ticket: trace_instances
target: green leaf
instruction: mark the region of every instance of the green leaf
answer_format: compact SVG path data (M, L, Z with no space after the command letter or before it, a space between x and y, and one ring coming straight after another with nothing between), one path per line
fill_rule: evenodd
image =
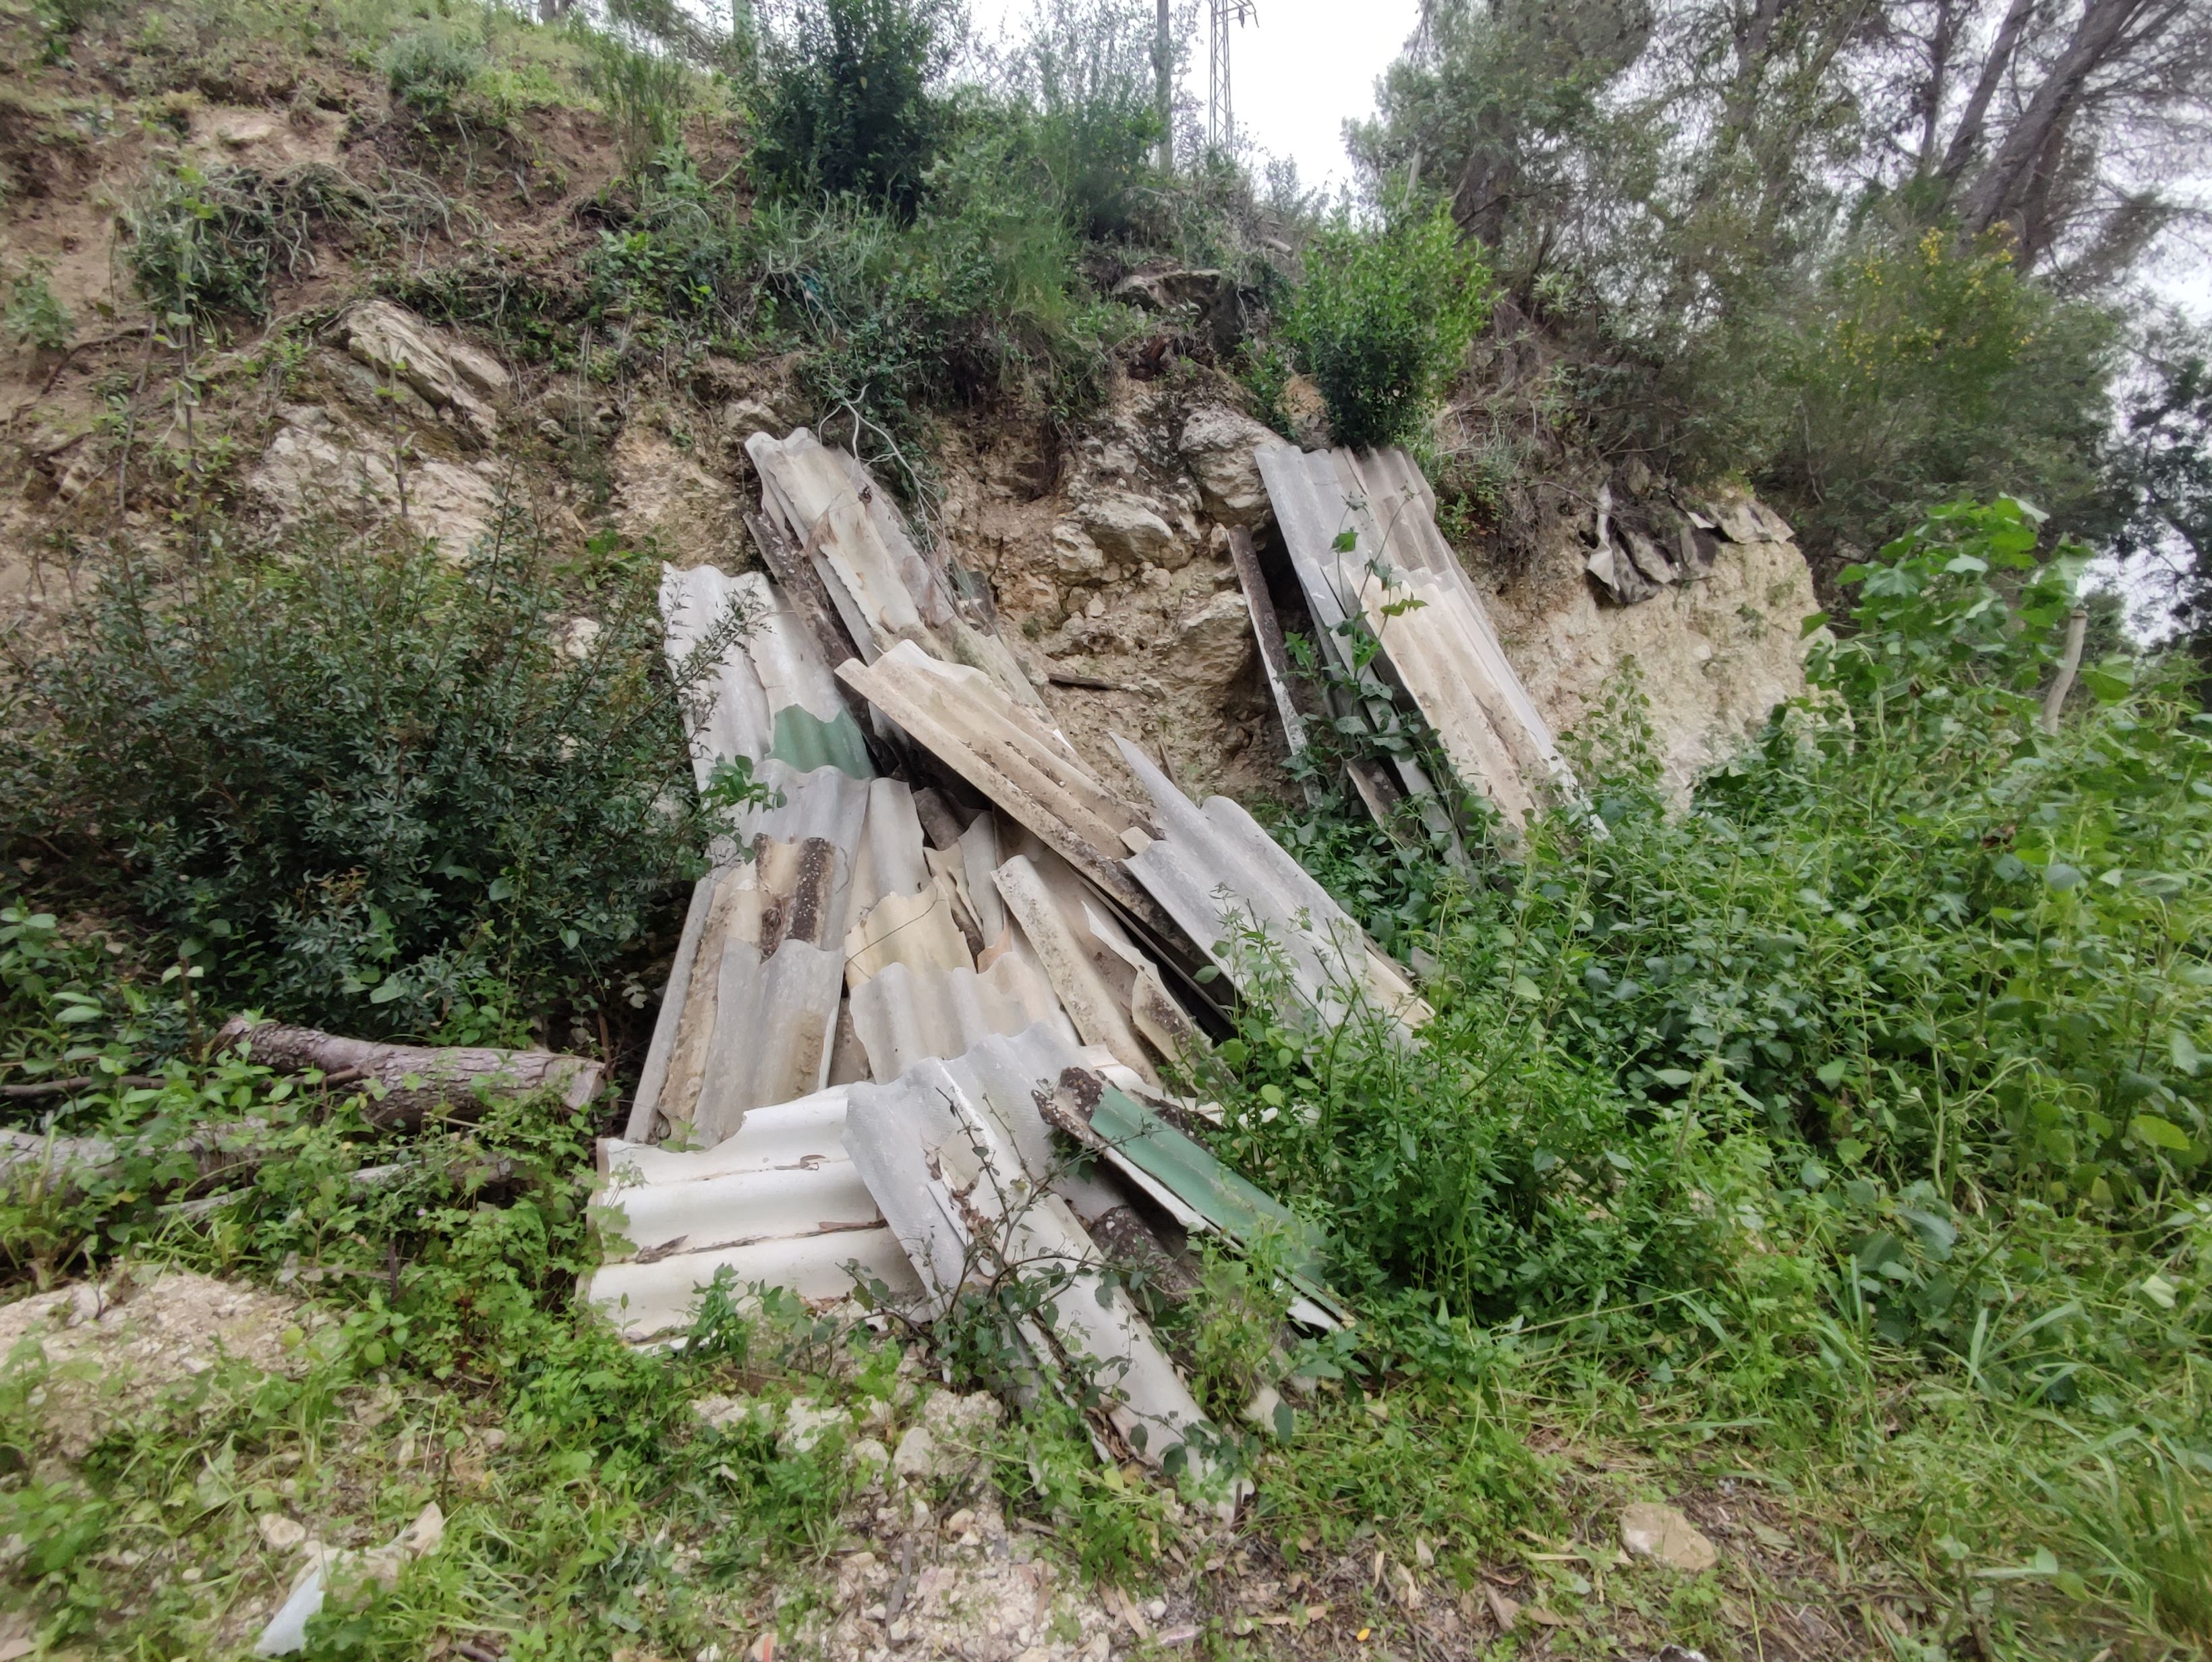
M2130 1124L2130 1130L2139 1141L2148 1145L2179 1153L2188 1153L2191 1145L2186 1132L2172 1122L2156 1115L2142 1114L2135 1117Z
M1336 535L1332 545L1335 552L1350 552L1355 550L1357 543L1357 533L1355 530L1347 529Z
M1533 979L1524 974L1516 976L1510 985L1512 996L1524 1002L1539 1002L1542 997L1541 989Z
M486 898L492 901L501 901L511 898L514 892L514 887L511 880L504 874L492 881L486 890Z
M2071 890L2082 881L2082 874L2078 868L2063 861L2053 861L2045 869L2044 874L2045 881L2050 887L2062 891Z
M1823 1084L1832 1087L1839 1084L1848 1072L1848 1063L1839 1058L1825 1063L1816 1070L1815 1077Z
M2080 673L2081 683L2101 703L2110 704L2124 701L2134 691L2131 679L2108 667L2100 667L2082 670Z
M2187 1076L2197 1076L2203 1059L2189 1033L2182 1028L2175 1027L2170 1036L2170 1056L2175 1068Z
M1692 1083L1694 1075L1685 1069L1670 1068L1654 1070L1652 1076L1657 1082L1669 1087L1686 1087Z

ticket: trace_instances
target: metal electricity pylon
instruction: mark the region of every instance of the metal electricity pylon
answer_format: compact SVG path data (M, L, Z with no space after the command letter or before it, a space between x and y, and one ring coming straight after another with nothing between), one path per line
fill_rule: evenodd
M1231 90L1230 26L1257 21L1255 0L1212 0L1209 64L1208 143L1215 148L1234 148L1235 129Z

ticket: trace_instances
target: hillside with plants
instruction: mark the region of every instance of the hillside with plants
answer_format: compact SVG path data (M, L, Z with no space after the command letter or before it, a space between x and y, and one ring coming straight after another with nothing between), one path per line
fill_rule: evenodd
M953 0L783 0L525 11L455 0L3 0L0 188L0 1658L1019 1659L1146 1657L2189 1658L2212 1646L2212 730L2204 706L2208 343L2147 286L2202 211L2148 181L2201 173L2212 9L2169 4L1431 5L1348 140L1359 184L1332 201L1277 162L1207 146L1180 87L1197 10L1131 0L1044 0L992 38ZM1301 1025L1248 1000L1170 1081L1220 1110L1191 1132L1313 1231L1351 1325L1302 1325L1289 1239L1121 1267L1249 1494L1238 1507L1106 1455L1091 1379L1054 1394L1019 1359L1052 1294L1010 1274L940 1317L716 1282L675 1345L629 1345L578 1288L621 1244L595 1196L639 1093L693 889L764 788L765 756L696 770L690 740L742 613L671 652L662 569L762 569L775 533L753 438L805 427L867 471L870 503L953 568L1074 752L1118 782L1120 733L1191 794L1237 798L1419 986L1426 1024ZM1350 622L1347 677L1310 619L1285 618L1303 708L1386 713L1282 728L1237 560L1277 546L1255 447L1406 447L1580 781L1518 825L1482 796ZM421 1057L460 1047L556 1054L553 1085L425 1101ZM237 1040L262 1018L409 1050L389 1077ZM1722 551L1709 572L1602 575L1607 532ZM1442 784L1443 817L1371 813L1355 782L1415 760ZM311 1565L323 1602L276 1637ZM1714 503L1760 533L1716 542Z

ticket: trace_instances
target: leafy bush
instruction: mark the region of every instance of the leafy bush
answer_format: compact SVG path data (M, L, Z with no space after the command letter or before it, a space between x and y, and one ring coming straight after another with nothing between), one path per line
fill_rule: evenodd
M1100 240L1129 239L1158 217L1148 198L1159 189L1153 155L1163 135L1155 101L1154 8L1140 0L1047 0L1039 6L1012 76L1013 88L1032 115L1029 143L1042 166L1051 192L1080 234Z
M75 331L75 319L52 291L44 268L34 264L12 281L3 320L9 332L21 343L49 350L57 350L67 345Z
M1926 1184L1944 1201L2003 1190L2059 1204L2124 1208L2201 1182L2212 1143L2212 971L2204 964L2202 779L2212 770L2212 724L2177 683L2119 665L2089 666L2075 694L2089 709L2054 738L2042 733L2041 703L2083 550L2038 566L2034 515L2004 502L1949 508L1844 578L1862 592L1850 636L1816 645L1809 667L1818 694L1782 711L1754 749L1703 786L1688 816L1669 817L1649 759L1600 786L1595 801L1612 834L1593 840L1565 819L1541 825L1512 885L1435 902L1430 947L1468 983L1522 986L1533 1015L1654 1104L1726 1099L1828 1150L1842 1167Z
M2096 461L2108 427L2116 332L2112 318L2094 307L2064 302L2020 275L2010 244L1994 235L1966 245L1933 228L1907 245L1881 241L1834 266L1811 301L1760 346L1779 372L1771 379L1742 375L1744 338L1728 339L1688 394L1753 417L1764 425L1749 453L1770 457L1760 477L1798 502L1804 530L1817 545L1869 547L1910 530L1930 503L2033 484L2044 509L2063 510L2075 524L2100 493ZM1698 460L1715 474L1741 466L1745 447L1724 457L1710 448Z
M447 122L457 114L484 70L483 50L445 27L430 27L410 32L392 40L383 53L382 64L391 95L422 121L434 125Z
M586 654L562 648L577 604L535 550L511 534L471 568L454 568L420 545L365 550L313 539L285 559L230 553L169 595L154 592L127 564L106 587L76 645L31 668L31 703L45 726L12 742L21 793L11 836L83 851L86 877L177 935L223 999L356 1032L417 1033L461 1026L492 1031L563 998L587 1004L612 995L611 978L661 922L703 846L674 693L659 666L660 625L649 583L623 579L597 596L603 628Z
M251 170L219 168L205 172L189 163L179 163L173 172L157 174L141 197L122 216L131 238L128 257L140 290L158 313L198 320L236 312L258 319L267 314L268 290L279 223L263 179Z
M750 301L750 287L740 253L736 205L728 194L699 175L695 161L680 144L665 149L639 171L634 181L635 210L621 228L605 230L586 263L595 310L691 320L733 329Z
M1489 273L1478 252L1464 243L1448 211L1440 206L1425 216L1407 211L1382 231L1362 229L1342 219L1320 234L1307 252L1305 279L1287 319L1287 332L1302 361L1322 389L1338 441L1358 448L1390 444L1416 435L1462 362L1474 333L1489 316Z
M957 0L778 0L763 7L752 171L758 185L784 198L851 194L910 218L920 199L926 175L950 128L951 107L938 86L950 66L962 14Z
M1130 332L1127 312L1083 293L1066 227L1050 209L1012 198L990 164L999 139L988 132L940 167L933 210L910 224L849 199L817 207L766 203L756 211L748 243L771 326L793 332L812 346L804 370L830 435L843 435L869 458L905 472L910 443L928 411L998 397L1034 399L1072 415L1099 395L1109 344Z

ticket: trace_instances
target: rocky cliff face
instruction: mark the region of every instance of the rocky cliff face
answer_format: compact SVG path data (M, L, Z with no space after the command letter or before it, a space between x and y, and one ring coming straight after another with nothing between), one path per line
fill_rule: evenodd
M389 131L311 102L273 109L183 100L162 125L8 127L8 166L30 184L0 205L0 255L10 272L39 269L79 325L67 351L14 342L0 360L0 602L13 626L33 626L88 591L119 539L149 555L179 546L179 525L209 514L268 530L313 519L348 537L398 521L456 557L514 527L579 553L602 537L684 565L756 563L745 520L759 500L744 441L816 418L791 359L685 350L639 373L554 368L480 330L441 322L370 265L338 219L315 223L271 280L267 319L186 339L154 318L129 275L127 213L152 169L250 167L266 179L315 179L327 191L398 192ZM921 470L935 483L916 510L921 530L983 579L1006 636L1072 740L1109 776L1121 770L1109 733L1132 738L1193 793L1285 795L1285 740L1264 685L1226 534L1241 527L1268 546L1270 511L1252 451L1274 436L1241 408L1235 383L1196 369L1150 381L1115 379L1104 407L1071 432L988 411L945 421ZM1814 605L1805 563L1771 517L1753 513L1759 536L1718 539L1710 568L1662 584L1623 567L1622 581L1652 597L1626 606L1585 570L1590 551L1565 531L1508 581L1467 551L1523 678L1555 729L1572 730L1636 665L1673 786L1680 789L1802 683L1797 624ZM531 119L528 156L495 182L473 172L415 230L424 264L543 295L570 283L592 234L584 204L613 165L612 142L587 113L562 109Z

